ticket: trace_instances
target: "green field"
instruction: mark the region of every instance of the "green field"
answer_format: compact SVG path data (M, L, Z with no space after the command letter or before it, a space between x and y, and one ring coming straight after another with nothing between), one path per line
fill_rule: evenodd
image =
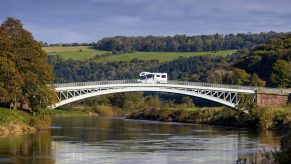
M65 60L71 59L76 60L86 60L94 57L97 55L101 55L107 53L112 53L107 51L96 50L88 46L53 46L51 47L43 47L43 50L50 55L59 55Z
M180 56L188 58L188 57L206 55L225 56L232 54L236 52L236 50L228 50L224 51L219 51L215 52L211 51L205 52L141 52L125 53L103 57L96 60L99 62L104 62L123 61L130 61L134 59L145 60L158 60L162 62L164 62L174 60L180 57Z
M89 46L52 46L50 47L43 47L43 50L48 53L63 52L76 52L81 50L82 51L97 51Z
M134 59L145 60L158 60L162 62L171 61L176 59L180 57L180 56L188 58L188 57L205 55L224 56L235 53L237 51L235 50L227 50L225 51L219 51L213 52L215 51L199 52L140 52L124 53L103 57L96 59L98 63L99 62L104 62L125 61L130 61ZM86 60L94 57L97 55L101 55L107 53L112 53L108 51L106 51L96 50L87 46L54 46L52 47L43 47L43 50L49 54L50 55L59 55L65 60L71 59L78 60Z

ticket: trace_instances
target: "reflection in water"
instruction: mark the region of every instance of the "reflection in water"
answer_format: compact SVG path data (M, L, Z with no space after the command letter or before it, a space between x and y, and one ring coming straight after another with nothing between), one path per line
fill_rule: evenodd
M247 158L253 160L255 151L260 150L264 147L275 147L278 143L278 137L273 132L263 132L259 133L243 130L234 130L229 128L213 127L202 125L197 125L173 123L166 123L147 121L128 120L120 118L99 117L91 118L67 118L57 117L53 119L53 125L51 131L44 131L35 134L9 138L4 139L0 139L0 162L15 163L180 163L234 163L239 158Z
M0 163L31 164L35 163L50 164L55 163L52 151L51 138L51 131L47 130L45 130L38 133L20 136L16 136L4 138L0 138Z

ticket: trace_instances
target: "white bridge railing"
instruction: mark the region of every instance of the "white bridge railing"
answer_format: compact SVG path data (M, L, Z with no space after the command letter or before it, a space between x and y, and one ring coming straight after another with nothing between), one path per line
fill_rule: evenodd
M279 94L291 94L291 89L287 89L260 87L245 86L237 85L218 84L212 83L193 82L187 81L178 81L168 80L168 84L178 85L189 86L208 87L217 88L233 89L246 90L252 90L256 92L270 93ZM83 82L69 83L54 84L55 88L75 87L86 86L104 85L123 84L144 84L142 83L138 83L137 79L132 79L134 80L122 80L102 81Z

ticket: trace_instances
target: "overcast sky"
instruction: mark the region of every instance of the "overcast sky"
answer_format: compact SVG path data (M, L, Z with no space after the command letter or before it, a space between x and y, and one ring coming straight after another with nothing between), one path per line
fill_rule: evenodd
M133 36L139 36L152 35L165 36L179 34L193 35L202 34L213 34L217 33L224 34L244 32L264 32L268 31L285 32L291 31L291 0L0 0L0 21L2 22L8 17L13 17L21 20L24 25L34 36L38 40L50 43L94 42L104 37L120 35Z

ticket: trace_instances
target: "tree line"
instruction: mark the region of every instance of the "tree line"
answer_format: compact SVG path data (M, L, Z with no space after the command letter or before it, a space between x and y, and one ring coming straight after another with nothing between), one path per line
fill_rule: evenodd
M227 84L253 85L258 86L264 86L265 82L258 77L257 74L248 74L245 70L233 67L231 62L229 62L229 58L220 57L204 56L186 58L182 57L170 62L165 63L161 63L157 60L147 61L138 60L114 62L100 63L88 60L89 61L64 60L60 57L56 56L49 56L49 61L53 66L57 83L84 81L110 80L133 79L137 79L140 72L144 71L155 72L167 72L170 80L177 80L201 82L205 82Z
M70 43L46 43L48 42L39 41L39 45L40 43L43 47L56 46L95 46L96 43L92 42L93 43L76 43L78 42Z
M250 33L243 33L223 35L218 34L210 35L202 35L192 36L180 35L176 35L172 37L169 36L165 37L161 36L129 37L124 36L108 37L104 38L100 40L94 45L96 49L117 52L132 52L136 51L153 52L190 52L213 51L223 50L242 49L248 49L252 47L266 42L271 39L285 34L283 33L277 33L272 31L270 32L263 32L258 34Z

